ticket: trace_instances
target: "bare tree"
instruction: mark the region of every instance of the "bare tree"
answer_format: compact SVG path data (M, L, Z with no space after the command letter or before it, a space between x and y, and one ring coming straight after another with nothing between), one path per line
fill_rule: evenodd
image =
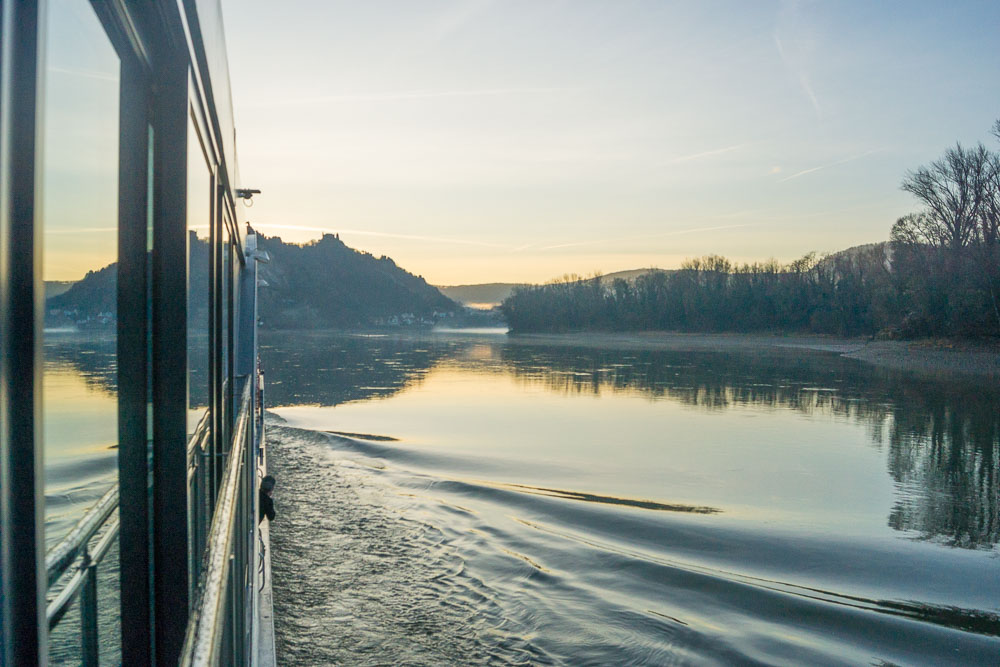
M1000 333L1000 300L997 295L1000 288L1000 155L992 152L989 157L984 199L979 218L979 246L977 250L977 260L989 292L997 325L997 332ZM1000 119L993 127L994 134L1000 139Z
M891 229L890 237L893 243L911 245L928 245L942 247L947 247L949 240L945 228L936 221L933 216L925 212L908 214L898 219Z
M984 201L980 217L980 231L981 241L989 247L1000 242L1000 154L993 152L989 155L985 185ZM993 124L992 133L1000 141L1000 119Z
M914 195L927 207L927 213L933 223L941 227L940 233L928 235L929 239L940 240L948 247L956 251L974 242L986 190L991 153L981 144L971 149L965 149L959 144L952 148L948 149L942 158L908 173L902 184L902 189Z
M1000 243L1000 155L992 152L989 157L984 185L983 201L979 217L979 240L988 247Z

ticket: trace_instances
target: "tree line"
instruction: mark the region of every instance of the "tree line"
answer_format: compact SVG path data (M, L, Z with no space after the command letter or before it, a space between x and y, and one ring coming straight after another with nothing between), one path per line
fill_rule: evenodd
M545 285L519 287L500 306L512 332L558 332L580 330L635 331L639 330L716 331L787 331L908 338L931 336L1000 337L1000 155L980 143L970 148L955 144L940 158L905 174L901 188L915 197L920 209L897 220L891 229L890 240L826 256L811 253L788 264L772 261L738 264L716 254L685 261L677 271L650 271L631 281L569 276ZM1000 119L993 125L992 134L1000 141Z

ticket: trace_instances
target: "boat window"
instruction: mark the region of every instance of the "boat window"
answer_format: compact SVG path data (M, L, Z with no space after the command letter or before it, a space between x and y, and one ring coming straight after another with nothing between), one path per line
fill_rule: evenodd
M224 215L220 224L222 244L221 249L222 264L220 279L221 284L220 311L221 332L220 339L220 374L222 395L222 414L223 436L228 442L231 405L230 401L229 366L230 324L231 277L231 243L230 234Z
M45 526L47 547L54 545L117 480L118 410L117 346L116 326L117 306L119 121L120 61L88 0L51 0L46 14L41 129L41 179L42 271L45 284L43 390L43 429L46 509ZM76 603L50 637L50 656L54 663L79 659L79 610ZM118 606L117 567L99 569L99 604ZM110 615L101 622L101 659L117 663L118 632ZM117 553L109 553L108 562L117 562Z
M208 166L199 135L197 125L189 117L188 136L187 214L188 226L188 369L189 400L188 433L192 434L208 411L210 382L209 364L210 290L211 234L213 178Z

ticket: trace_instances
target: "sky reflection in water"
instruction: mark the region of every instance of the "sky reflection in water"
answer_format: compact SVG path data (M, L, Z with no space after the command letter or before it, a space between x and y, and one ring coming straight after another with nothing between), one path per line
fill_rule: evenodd
M482 470L491 481L716 508L731 516L796 525L814 532L885 534L887 526L915 537L961 547L990 548L998 542L997 475L1000 393L969 381L940 381L876 369L832 354L782 351L739 353L630 351L524 346L495 337L368 338L311 336L294 349L265 348L270 404L296 427L399 437L402 448L437 455L429 464L435 472L465 476Z
M989 664L1000 651L997 563L998 393L980 383L886 372L832 354L783 349L667 352L529 345L501 336L444 334L363 336L283 333L264 335L262 355L267 375L272 469L279 479L279 520L273 531L278 648L285 664L383 664L387 656L407 664Z
M498 335L365 336L267 332L261 344L272 416L269 433L279 512L273 535L279 648L284 664L384 664L387 655L415 664L782 663L987 664L1000 650L997 502L1000 394L978 382L886 372L832 354L784 350L664 352L522 345ZM48 538L56 535L114 479L114 366L105 341L69 335L46 342Z

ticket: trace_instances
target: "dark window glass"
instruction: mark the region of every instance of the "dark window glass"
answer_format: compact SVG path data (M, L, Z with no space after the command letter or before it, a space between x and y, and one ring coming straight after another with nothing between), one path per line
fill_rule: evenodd
M228 227L223 219L222 230L222 255L220 312L221 326L221 353L220 368L223 386L223 423L228 436L228 427L231 417L230 412L231 408L228 398L231 387L229 376L230 342L230 310L229 306L232 294L231 283L231 237Z
M120 60L87 0L51 0L46 14L42 124L42 178L43 274L45 282L43 393L43 434L45 465L45 526L47 547L53 547L117 480L118 402L116 317L117 313L118 175ZM117 550L114 545L98 569L99 643L104 661L119 661ZM52 662L80 662L80 605L75 603L49 637Z
M193 434L197 426L206 415L209 407L209 371L210 281L210 250L212 199L212 179L195 123L189 120L188 137L187 211L189 264L188 269L188 364L189 402L188 433Z

